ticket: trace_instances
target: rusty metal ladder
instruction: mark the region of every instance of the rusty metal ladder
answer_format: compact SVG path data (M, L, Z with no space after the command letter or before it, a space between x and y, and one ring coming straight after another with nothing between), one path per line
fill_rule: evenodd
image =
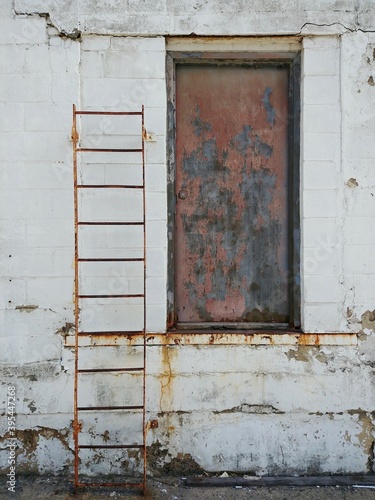
M74 295L75 305L75 349L74 372L74 409L73 432L75 453L74 458L74 488L85 487L123 487L141 489L145 494L146 482L146 373L146 262L145 199L145 149L144 106L141 111L125 112L95 111L79 111L73 104L73 125L72 129L74 184L75 255L75 291ZM85 226L99 226L103 228L114 226L143 226L143 255L137 258L117 257L81 257L79 241L81 228ZM143 263L143 292L134 294L98 294L82 293L80 287L80 268L86 262L95 263L99 266L104 262ZM141 127L135 134L141 141L141 148L110 149L106 148L92 148L81 147L78 129L79 121L83 119L82 115L109 116L114 120L118 117L138 116L141 121ZM120 482L81 480L80 465L81 461L80 454L81 450L99 450L113 450L138 450L139 460L143 462L143 472L141 478ZM122 153L134 154L138 165L142 170L142 183L136 184L86 184L79 179L79 167L78 156L83 153L107 153L111 155ZM124 196L132 190L141 190L142 195L143 213L138 222L124 220L116 221L80 220L81 193L96 190L101 191L119 189ZM131 331L126 328L126 315L124 319L124 327L119 331L86 331L81 329L81 314L87 299L93 299L102 304L111 299L138 299L143 308L143 327L141 331ZM114 406L116 405L92 406L80 402L81 377L100 376L114 374L118 377L123 374L138 375L137 381L141 378L141 404ZM142 443L118 442L111 444L81 442L81 433L85 426L85 416L96 414L105 415L109 424L114 411L124 417L137 415L142 418L140 433ZM112 346L117 344L116 339L124 339L126 346L126 340L131 338L143 339L138 344L143 351L140 356L143 361L141 366L96 366L84 367L80 366L80 351L88 345L99 350L104 346Z

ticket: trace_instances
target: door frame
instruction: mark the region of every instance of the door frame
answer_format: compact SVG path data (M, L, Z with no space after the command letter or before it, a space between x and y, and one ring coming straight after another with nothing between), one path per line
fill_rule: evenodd
M266 53L258 52L193 52L167 51L166 60L167 106L167 185L168 207L168 265L167 288L167 331L176 331L175 294L175 227L176 205L175 185L176 169L176 66L180 64L188 65L209 64L217 65L276 66L284 65L289 68L288 130L288 240L289 256L288 260L290 275L288 287L289 301L289 323L288 327L277 328L270 323L254 323L248 325L247 330L253 332L257 330L298 331L301 326L300 316L301 308L300 271L300 110L300 89L301 61L300 52L270 52ZM225 328L225 324L218 323L214 328L211 323L209 328L214 331ZM190 331L195 330L193 326L183 331Z

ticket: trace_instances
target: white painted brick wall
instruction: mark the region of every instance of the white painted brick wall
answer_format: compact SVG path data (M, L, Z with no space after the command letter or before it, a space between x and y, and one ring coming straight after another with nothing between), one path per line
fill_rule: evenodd
M341 225L343 194L341 163L341 113L340 102L341 98L340 75L340 45L338 37L304 37L303 42L302 69L301 178L302 183L301 206L302 253L301 257L302 277L302 322L304 331L314 332L320 329L329 332L342 330L341 315L345 293L340 277L342 273L342 223ZM335 311L335 316L331 317L326 310L330 303L330 312ZM313 309L315 314L310 314Z
M147 270L148 277L147 288L147 326L149 331L165 331L166 315L166 263L167 240L166 236L167 218L166 174L166 97L165 74L165 42L163 38L136 38L84 37L82 43L81 61L82 68L81 79L82 105L85 109L108 110L140 110L142 103L145 107L145 126L147 131L156 134L156 142L146 144L146 190L147 245L152 256L148 261ZM138 215L141 211L133 204L120 212L131 221L133 208ZM119 204L115 203L114 210L118 210ZM116 184L116 178L112 176L112 182Z
M5 277L4 298L0 329L0 337L2 362L23 365L42 363L58 364L61 357L62 337L54 333L72 317L73 272L72 265L73 255L71 145L69 141L72 98L78 99L78 76L79 46L70 40L63 41L58 49L51 50L46 41L46 19L37 16L33 18L1 20L1 60L6 63L0 66L7 75L0 75L1 137L1 180L0 187L1 209L1 243L4 250L0 260L1 275ZM53 88L55 74L64 75L64 87L58 96ZM23 308L29 305L37 307L29 310ZM46 398L51 398L45 390Z
M353 315L360 319L365 310L373 310L373 304L372 299L374 286L369 286L369 282L375 283L375 268L373 263L375 252L375 241L373 237L373 231L370 227L375 215L375 172L374 168L375 154L373 137L374 133L373 111L375 103L375 95L374 88L368 78L375 77L375 62L373 56L373 51L375 47L375 37L373 33L360 33L356 37L349 33L342 36L341 62L342 68L342 162L346 216L344 222L344 231L345 245L343 249L344 256L345 286L349 291L345 306L354 311ZM350 179L354 179L356 183L350 183Z

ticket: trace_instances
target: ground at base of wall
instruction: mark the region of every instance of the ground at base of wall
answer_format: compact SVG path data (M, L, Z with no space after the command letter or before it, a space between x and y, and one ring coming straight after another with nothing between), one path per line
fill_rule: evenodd
M199 499L210 500L233 500L249 498L257 500L297 500L303 498L307 500L329 500L347 499L374 500L375 489L358 488L350 486L322 487L316 486L296 487L292 486L258 487L245 487L241 488L231 487L202 487L186 488L183 478L161 478L148 480L147 487L147 493L144 497L136 492L122 489L90 490L79 490L75 495L70 481L68 477L29 476L17 477L15 498L19 500L34 498L41 500L52 498L59 500L73 498L83 500L99 498L130 498L136 500L144 498L151 500L195 500ZM9 498L3 481L3 491L0 491L0 498Z

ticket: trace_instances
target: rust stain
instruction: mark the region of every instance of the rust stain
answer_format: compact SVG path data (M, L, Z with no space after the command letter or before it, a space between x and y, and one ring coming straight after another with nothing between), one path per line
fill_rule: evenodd
M161 359L162 363L160 375L160 402L159 406L161 411L168 411L171 405L173 394L173 381L174 375L172 369L172 359L176 352L173 346L165 345L161 347Z
M229 331L224 333L219 331L208 331L202 332L178 331L166 333L159 333L147 335L147 345L152 346L203 345L268 345L281 346L285 345L298 346L351 345L357 345L358 341L358 335L349 333L345 334L331 333L301 334L294 331L285 331L282 333L266 330L238 331ZM104 335L100 336L96 336L88 340L86 345L91 345L114 346L118 345L139 346L143 345L143 336L141 334L130 336L118 336L109 338ZM65 347L74 347L72 336L66 336L65 341Z
M310 346L314 345L315 346L319 346L320 344L320 338L319 334L300 334L298 337L298 345L306 346Z

